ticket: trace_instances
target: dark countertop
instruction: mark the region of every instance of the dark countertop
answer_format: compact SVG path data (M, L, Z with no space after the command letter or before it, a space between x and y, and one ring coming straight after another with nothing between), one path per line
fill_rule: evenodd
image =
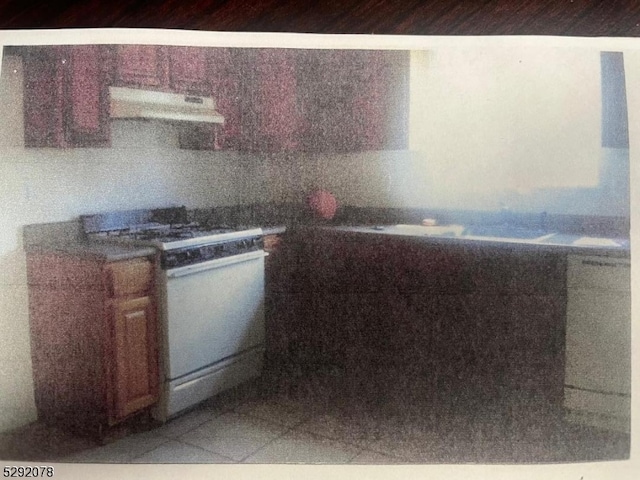
M261 227L264 235L274 235L281 234L286 232L287 228L285 225L279 225L277 226Z
M157 249L150 247L130 246L104 242L88 241L84 235L79 221L69 221L44 224L25 225L23 232L23 240L25 252L58 252L78 256L87 257L108 262L118 261L154 255Z
M430 245L456 245L474 248L522 249L532 251L617 257L626 258L630 257L630 244L628 239L623 241L620 247L612 239L600 238L601 245L577 245L573 243L583 237L574 235L556 234L544 241L522 239L500 240L490 237L447 236L427 235L419 225L411 225L404 229L395 228L391 225L376 226L372 225L363 225L299 224L292 230L317 230L338 233L373 236L379 238L393 236ZM157 251L152 247L129 246L111 243L86 240L77 221L46 224L31 225L24 228L24 250L56 251L102 259L109 262L152 255ZM262 228L264 235L279 235L291 229L282 223L281 225L255 226Z
M557 234L545 241L521 239L505 240L499 240L489 237L484 238L459 236L441 236L429 235L419 232L419 228L402 230L391 226L353 225L335 226L326 225L322 226L310 226L305 228L317 229L331 232L358 235L367 235L382 238L390 236L399 237L410 240L431 245L456 245L477 248L486 248L523 249L542 252L589 255L627 258L630 257L630 245L628 239L621 246L605 245L611 239L601 238L602 245L577 245L572 243L584 237L569 235Z
M57 243L51 242L47 244L31 245L24 249L28 252L52 252L52 251L70 254L76 256L88 257L107 262L112 262L154 255L156 253L156 249L152 247L130 247L110 243L90 242L71 242Z
M27 252L32 251L55 251L78 256L89 257L104 261L109 262L154 255L157 251L154 247L134 246L86 239L79 221L70 221L44 224L27 225L24 230L24 247ZM283 234L287 229L285 225L270 225L262 228L264 235ZM254 228L244 226L241 228Z

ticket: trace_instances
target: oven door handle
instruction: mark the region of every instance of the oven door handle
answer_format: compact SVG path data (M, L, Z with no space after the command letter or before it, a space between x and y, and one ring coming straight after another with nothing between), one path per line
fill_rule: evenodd
M205 271L224 267L239 263L260 259L268 256L268 253L260 250L208 261L167 270L166 271L167 278L176 278Z

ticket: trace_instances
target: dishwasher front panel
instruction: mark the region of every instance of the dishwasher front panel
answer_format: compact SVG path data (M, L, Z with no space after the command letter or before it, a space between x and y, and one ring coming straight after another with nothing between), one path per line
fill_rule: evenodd
M568 257L567 290L566 354L565 367L565 393L564 406L570 413L568 420L616 430L628 431L630 423L631 369L631 318L630 259L572 255Z

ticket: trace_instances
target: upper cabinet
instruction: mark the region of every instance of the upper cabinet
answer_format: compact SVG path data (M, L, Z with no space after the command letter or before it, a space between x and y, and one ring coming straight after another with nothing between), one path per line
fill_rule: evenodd
M64 84L63 79L67 60L62 47L52 47L48 48L30 48L24 57L24 105L25 147L49 147L64 146L65 142L64 133L64 119L61 113L65 102L63 88Z
M216 48L140 45L90 46L29 47L24 49L25 73L25 142L27 147L92 147L109 145L109 86L114 85L213 97L225 121L223 125L187 124L179 128L180 144L183 148L213 150L228 149L259 152L348 152L406 148L408 100L408 52L380 51Z
M241 148L245 150L273 152L298 150L301 143L300 133L301 113L298 108L297 100L298 86L296 72L296 51L283 49L249 49L241 52L243 76L241 99L242 103L242 137Z
M407 147L408 78L409 62L408 52L353 50L328 50L320 51L302 50L298 63L298 101L303 114L303 124L302 149L315 152L351 152L371 150L402 149Z
M116 50L116 81L118 85L139 88L203 95L209 94L207 64L207 53L209 49L198 47L185 47L146 45L117 45Z
M89 46L36 47L27 49L24 59L24 99L25 147L101 147L109 145L108 99L107 87L109 80L110 59L107 47L93 45Z
M242 92L241 88L243 68L242 60L238 50L229 48L216 48L207 50L207 74L209 86L209 94L215 99L217 111L221 113L225 119L224 124L215 128L215 138L214 149L237 149L241 147L243 129L242 106L241 102Z
M67 82L67 95L72 101L67 103L67 113L66 132L67 138L71 145L78 146L107 146L110 142L110 137L108 105L109 101L107 86L110 80L111 60L107 47L95 46L74 46L69 48L69 61Z
M162 47L151 45L118 45L116 48L116 81L117 85L122 86L143 87L161 89L166 89L168 85L168 71L166 59L166 52Z
M308 152L331 153L408 148L408 87L409 59L408 52L337 50L251 49L242 51L244 65L242 79L242 149L269 152Z
M205 95L211 95L208 68L208 53L209 49L198 47L167 47L167 52L169 76L169 81L171 89L176 92Z
M244 124L242 99L243 95L241 84L243 80L244 64L243 58L237 49L225 48L201 48L171 47L170 51L175 63L171 70L174 85L181 84L183 89L198 92L215 99L216 109L224 118L224 123L220 125L203 124L193 125L180 129L180 144L182 148L201 150L241 150L244 144L243 134L246 130Z
M225 118L224 125L217 127L202 126L199 130L182 131L181 144L188 144L190 148L203 149L228 149L257 152L287 152L300 150L302 143L302 118L298 100L297 56L296 51L289 49L238 49L216 48L209 51L207 68L210 94L216 101L216 108Z

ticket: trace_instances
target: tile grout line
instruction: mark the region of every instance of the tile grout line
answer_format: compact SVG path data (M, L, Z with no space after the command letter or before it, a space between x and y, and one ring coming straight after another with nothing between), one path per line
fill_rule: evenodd
M355 452L347 461L345 464L349 464L355 458L362 453L368 451L372 453L383 453L373 451L361 446L342 439L343 438L337 439L305 430L301 430L300 433L305 434L320 440L327 440L345 445L352 448ZM279 436L271 440L257 450L248 455L241 460L241 463L262 450L271 444L280 439L310 420L314 416L300 421L293 425L287 430L286 430ZM398 459L399 460L406 460L393 455L384 453L387 455ZM264 420L261 417L260 420Z
M299 425L304 422L299 422L285 430L278 436L272 439L262 446L253 452L241 459L238 463L242 463L249 458L273 443L277 440L279 440L292 431ZM283 426L282 424L277 426Z
M226 458L228 458L234 463L239 463L239 461L232 458L227 455L211 450L209 450L198 445L189 442L185 440L181 440L177 439L175 441L187 446L191 447L195 447L200 449L208 453L222 456Z
M301 420L296 423L292 425L285 423L279 422L275 420L267 419L259 415L249 412L240 412L234 410L235 414L247 416L259 420L264 421L273 425L284 427L296 427L309 420L312 417L306 418L308 419Z
M208 450L197 445L191 444L187 442L181 440L175 439L168 439L168 441L162 444L158 445L158 447L165 444L171 442L169 441L174 441L181 444L185 446L196 448L208 454L212 454L220 456L229 459L233 463L238 463L234 459L226 455ZM136 459L154 450L154 448L148 452L137 457Z
M145 451L139 455L133 457L129 459L129 463L134 460L145 454L149 453L154 450L160 446L165 444L169 442L170 439L163 437L159 436L163 441L161 443L146 451Z
M206 423L225 414L233 410L228 411L222 411L205 420L200 423L198 423L194 426L186 431L181 433L175 437L170 437L165 434L157 433L157 435L170 439L175 440L180 437L200 427ZM163 427L158 427L161 428Z
M154 433L158 438L162 438L164 441L158 445L153 448L138 455L130 459L130 461L135 460L149 453L157 448L170 442L171 441L176 441L180 443L186 444L185 442L181 442L177 439L182 435L198 428L214 418L215 418L227 412L223 411L204 421L202 423L198 423L197 425L175 438L166 436L161 433ZM201 448L195 445L190 445L199 448ZM153 433L153 430L148 431ZM209 453L215 453L214 451Z
M180 438L198 427L196 427L188 432L184 433L174 440L189 446L197 447L207 452L223 456L231 459L235 463L241 463L245 460L276 440L281 438L292 430L302 422L299 423L291 427L289 427L276 437L270 440L265 444L256 450L239 460L236 460L221 453L205 449ZM239 413L232 410L224 413L232 413L236 415L249 417L252 420L258 420L263 421L277 427L286 427L285 425L279 424L265 420L261 418ZM205 422L199 426L202 426Z
M314 432L307 430L302 430L303 433L307 433L313 436L319 437L333 441L342 443L356 448L360 450L360 453L367 452L385 455L393 458L399 460L406 461L410 461L409 457L404 457L390 451L386 450L372 448L367 441L367 446L365 446L341 437L338 438L329 436L325 434ZM296 426L298 427L312 419L307 419L306 421L301 422Z

